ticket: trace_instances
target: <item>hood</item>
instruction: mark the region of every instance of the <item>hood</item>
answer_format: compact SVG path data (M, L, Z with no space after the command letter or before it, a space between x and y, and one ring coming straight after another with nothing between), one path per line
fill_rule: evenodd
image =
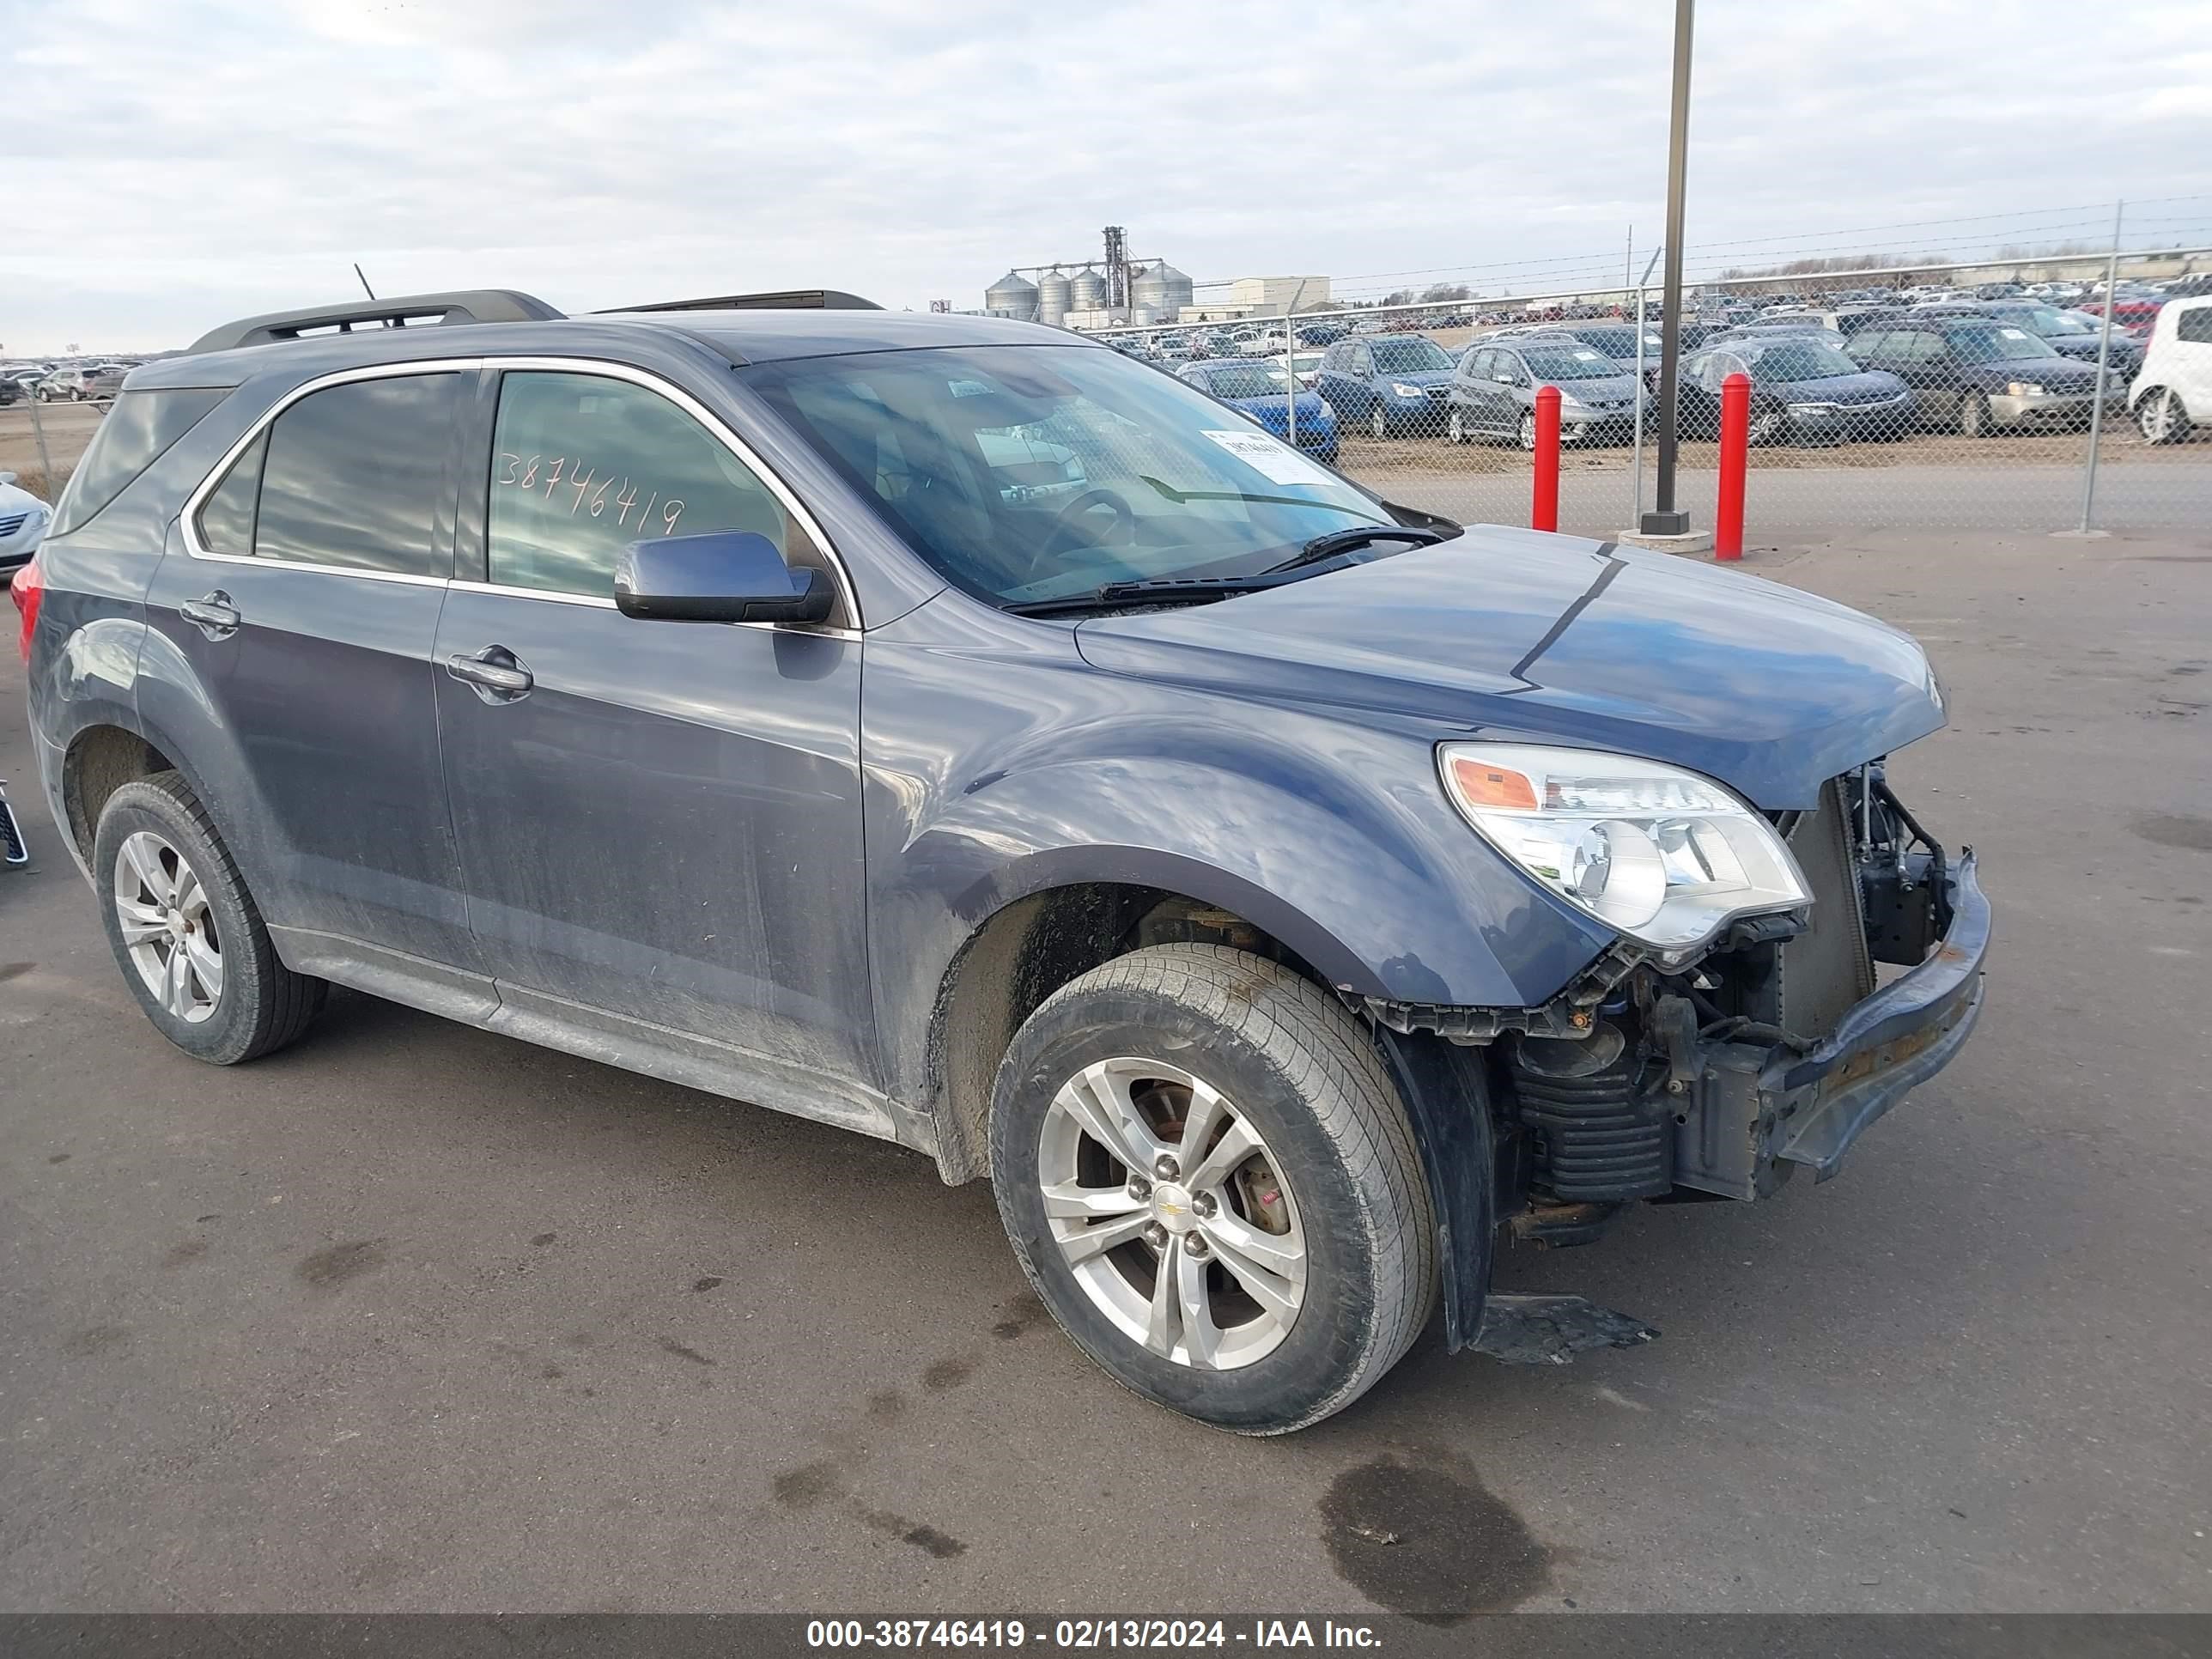
M2027 381L2072 389L2088 389L2094 386L2097 373L2094 362L2086 363L2069 356L2059 356L2050 357L2013 359L1972 366L1991 379L2005 381Z
M0 517L9 517L48 505L43 500L14 483L0 483Z
M1886 371L1864 371L1851 374L1825 376L1804 380L1763 383L1760 388L1786 400L1831 403L1844 406L1884 403L1907 392L1903 380Z
M2045 343L2068 359L2094 363L2100 353L2100 338L2095 335L2045 336ZM2113 360L2140 355L2138 347L2125 331L2116 328L2112 335L2110 350Z
M1285 400L1279 395L1269 397L1224 400L1271 428L1279 429L1286 425ZM1327 416L1327 406L1318 394L1303 390L1296 398L1295 411L1300 425L1316 424Z
M1455 538L1213 605L1086 619L1075 635L1084 657L1099 669L1229 694L1358 708L1435 722L1437 737L1480 733L1612 750L1670 763L1721 780L1765 810L1813 807L1823 781L1938 729L1945 719L1933 674L1919 646L1906 635L1844 606L1759 578L1684 562L1670 555L1502 526L1480 526Z
M1375 383L1401 382L1408 385L1425 386L1448 383L1454 378L1455 369L1447 367L1439 368L1422 369L1401 372L1376 370L1370 378Z
M1571 394L1583 404L1606 407L1626 406L1637 398L1641 384L1632 372L1596 379L1549 383L1558 385L1564 394Z

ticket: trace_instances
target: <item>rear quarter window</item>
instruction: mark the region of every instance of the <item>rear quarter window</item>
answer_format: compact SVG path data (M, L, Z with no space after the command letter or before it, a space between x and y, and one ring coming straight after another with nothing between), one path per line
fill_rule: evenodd
M177 388L121 392L97 429L59 503L54 532L58 536L70 534L94 518L229 393L228 388Z
M2193 307L2181 312L2177 319L2175 331L2176 341L2203 344L2212 343L2212 305Z

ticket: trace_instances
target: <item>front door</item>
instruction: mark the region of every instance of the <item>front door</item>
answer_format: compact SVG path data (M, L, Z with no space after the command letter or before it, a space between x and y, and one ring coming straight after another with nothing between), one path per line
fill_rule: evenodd
M430 653L452 555L455 409L465 374L400 368L360 372L298 398L240 451L213 489L185 518L147 594L149 621L186 660L212 706L202 714L232 738L200 757L208 804L239 855L266 921L299 934L279 941L295 963L360 941L449 966L467 968L473 952L439 766Z
M472 924L500 985L692 1036L836 1078L873 1085L873 1027L866 950L859 719L861 642L848 629L634 620L618 612L610 597L617 550L635 539L723 530L759 531L797 564L823 559L780 495L681 393L605 369L529 369L500 375L489 440L464 495L481 545L465 544L435 643L439 731Z

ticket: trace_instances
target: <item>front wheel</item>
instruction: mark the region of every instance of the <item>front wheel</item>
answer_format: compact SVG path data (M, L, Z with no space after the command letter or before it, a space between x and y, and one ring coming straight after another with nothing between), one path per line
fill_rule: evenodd
M1469 441L1469 436L1466 428L1462 411L1455 406L1449 412L1448 422L1449 441L1456 445L1464 445Z
M1525 452L1534 453L1537 447L1537 429L1534 414L1531 411L1523 413L1520 420L1518 433L1519 447Z
M1370 406L1368 424L1370 435L1376 440L1387 440L1390 434L1389 418L1383 404L1378 398Z
M1339 1001L1277 963L1229 947L1181 944L1141 949L1084 975L1051 996L1016 1034L997 1080L991 1119L994 1181L1002 1219L1028 1279L1067 1334L1118 1382L1146 1398L1213 1426L1255 1436L1302 1429L1352 1404L1402 1356L1428 1318L1437 1277L1433 1212L1407 1114L1366 1034Z
M1960 435L1971 439L1979 439L1988 436L1991 428L1989 406L1986 399L1978 393L1967 393L1961 398L1959 417Z

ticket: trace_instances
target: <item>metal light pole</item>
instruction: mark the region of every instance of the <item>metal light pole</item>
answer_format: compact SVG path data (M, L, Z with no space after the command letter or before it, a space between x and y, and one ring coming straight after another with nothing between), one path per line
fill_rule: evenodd
M1665 234L1662 329L1662 335L1657 425L1657 472L1655 509L1641 514L1638 530L1646 536L1684 535L1689 531L1688 515L1675 507L1675 477L1677 453L1676 392L1679 362L1687 131L1694 0L1676 0L1669 149L1668 216Z

